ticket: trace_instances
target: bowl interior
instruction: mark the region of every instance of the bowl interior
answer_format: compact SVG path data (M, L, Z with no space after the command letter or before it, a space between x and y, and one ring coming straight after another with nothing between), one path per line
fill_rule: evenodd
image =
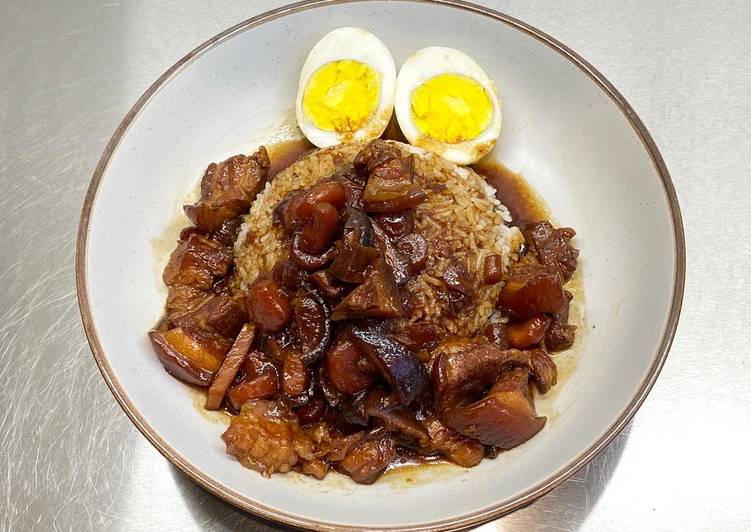
M652 159L622 111L590 77L556 50L515 27L478 13L440 4L370 1L318 6L275 18L233 35L199 55L161 86L135 117L112 154L93 203L84 264L88 304L108 376L152 438L166 443L176 457L237 503L283 520L354 526L412 526L472 517L509 503L535 489L583 455L618 420L652 368L670 313L676 263L673 228L667 198ZM522 172L547 202L557 223L576 228L585 300L577 350L578 366L539 408L550 417L546 428L528 443L472 469L446 468L389 476L372 486L361 486L332 474L323 483L298 475L278 475L266 480L228 457L219 436L224 427L200 414L186 388L163 371L144 334L162 313L165 293L159 276L173 245L181 205L189 198L207 164L240 152L248 153L290 119L299 71L311 46L330 29L347 25L364 27L379 36L392 51L398 66L417 49L434 44L459 48L477 60L496 82L503 102L504 127L494 155L512 169Z

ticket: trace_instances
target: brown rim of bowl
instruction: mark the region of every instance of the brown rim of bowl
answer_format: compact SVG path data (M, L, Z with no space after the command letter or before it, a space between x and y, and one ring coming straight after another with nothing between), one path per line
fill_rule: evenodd
M494 19L529 35L558 52L589 76L619 107L646 148L661 178L673 223L675 263L673 292L670 313L659 345L648 373L628 404L613 423L596 442L575 459L548 478L503 504L445 520L396 528L400 530L436 530L459 529L479 524L508 513L528 504L547 493L567 479L603 450L620 432L630 420L646 398L663 366L674 337L681 309L685 278L685 241L682 218L675 190L666 165L653 139L636 113L626 100L604 76L575 52L545 33L519 20L494 10L459 0L399 0L415 3L435 4L464 10ZM211 478L183 457L151 427L131 402L112 371L99 340L92 318L87 288L86 265L87 242L91 212L100 183L114 151L135 117L162 85L198 56L234 35L286 15L326 5L350 3L368 0L306 0L266 12L233 26L208 40L184 56L153 83L126 114L109 141L97 165L85 198L78 231L76 254L76 281L79 306L85 331L96 362L107 384L122 408L143 435L170 461L206 490L238 507L262 517L288 525L319 530L370 529L308 520L261 505Z

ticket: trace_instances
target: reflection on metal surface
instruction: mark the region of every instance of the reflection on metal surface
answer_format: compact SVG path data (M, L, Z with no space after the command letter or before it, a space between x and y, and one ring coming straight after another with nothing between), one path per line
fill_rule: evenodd
M272 526L229 505L200 488L158 454L122 413L97 371L80 326L74 288L73 255L80 206L96 161L117 123L147 85L189 49L228 26L283 2L234 0L218 4L185 0L106 2L13 0L0 3L0 287L0 447L0 530L271 530ZM744 324L751 281L745 272L751 259L751 221L739 199L751 194L745 161L751 145L746 133L751 114L746 101L751 75L740 60L751 47L747 27L751 6L746 2L724 3L721 9L700 2L609 3L606 10L591 0L554 3L513 0L488 3L557 35L599 66L625 92L657 137L678 185L686 221L691 268L686 293L686 317L659 382L633 422L603 453L549 495L485 528L489 530L601 530L748 529L751 519L746 493L751 467L744 448L751 439L750 401L743 390L751 375Z

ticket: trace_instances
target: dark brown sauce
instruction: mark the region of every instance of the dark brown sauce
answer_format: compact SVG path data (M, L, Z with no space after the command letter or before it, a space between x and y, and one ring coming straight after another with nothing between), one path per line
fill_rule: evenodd
M269 178L272 178L278 173L283 170L311 150L315 149L315 146L306 139L284 141L268 145L267 149L271 164L269 171Z
M435 455L420 455L408 450L403 450L386 468L386 472L407 468L419 466L439 464L451 464L451 462L441 456Z
M498 162L485 160L471 166L476 172L485 178L488 183L496 190L496 196L510 211L512 218L512 225L522 227L528 224L550 219L550 212L543 201L527 182L523 176L510 170Z
M396 141L404 143L408 143L407 139L402 132L399 126L395 115L392 116L386 128L381 136L382 139Z

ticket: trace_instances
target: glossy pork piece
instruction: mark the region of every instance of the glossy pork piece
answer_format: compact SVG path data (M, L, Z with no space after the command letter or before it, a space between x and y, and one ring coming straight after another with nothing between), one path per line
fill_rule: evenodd
M526 441L542 429L545 423L545 418L536 416L528 384L529 374L524 368L515 368L502 374L487 394L476 402L447 409L441 414L441 419L447 426L468 437L476 440L483 444L505 449L510 449Z
M332 320L340 320L358 318L397 318L403 316L403 310L396 281L387 269L386 261L378 260L371 268L360 285L355 288L334 308Z
M557 268L560 272L564 282L570 280L576 268L579 251L571 246L570 241L576 234L572 228L554 228L547 220L532 225L523 231L525 242L531 255L535 257L541 264Z
M475 439L484 444L507 449L522 443L543 428L546 419L536 416L529 390L530 376L535 380L541 393L546 393L556 380L555 366L542 349L532 351L504 350L494 345L468 339L453 341L438 348L440 353L434 365L433 384L436 408L439 417L446 426L465 436ZM484 392L490 385L490 392Z
M380 256L379 251L375 246L375 240L373 226L371 221L360 209L348 208L343 231L343 236L337 246L339 252L329 270L332 276L341 281L355 284L362 283L365 278L367 270L372 263Z
M576 326L569 324L569 307L574 294L564 289L565 303L561 311L553 314L551 323L545 334L545 346L550 351L560 351L572 347L575 339Z
M426 450L429 452L439 452L454 463L463 467L472 467L478 464L485 456L485 451L481 443L471 438L464 436L442 424L437 417L431 416L424 420L423 423L428 433L429 439L429 445Z
M276 472L288 472L301 461L301 456L313 456L313 441L301 430L296 416L292 410L276 402L260 400L250 400L244 403L240 415L233 417L231 424L222 436L227 448L227 452L233 455L245 466L255 470L266 476Z
M232 252L217 242L194 232L186 239L180 242L177 248L172 254L163 274L163 280L168 287L176 285L188 286L201 290L209 291L216 280L226 274L232 262Z
M149 333L149 337L162 365L168 373L185 382L204 387L209 386L215 374L219 369L224 357L230 346L227 342L223 342L219 339L212 339L178 327L162 332L154 330Z
M216 334L222 337L229 338L236 337L248 318L243 298L239 295L216 295L210 294L201 303L192 310L181 314L175 314L170 317L171 326L189 329L197 329Z
M541 314L552 314L562 311L566 302L561 277L554 267L537 264L516 264L511 269L498 301L500 309L510 317L517 319L528 319Z
M201 188L201 198L197 204L185 207L186 214L196 226L205 231L213 231L219 228L223 223L244 213L266 183L270 162L265 148L261 147L256 153L250 156L237 155L217 164L212 163L207 169L202 179Z
M351 477L354 481L364 484L372 484L377 479L396 456L397 452L393 438L389 435L380 435L362 441L356 444L338 465L339 469Z
M354 165L356 170L362 175L367 173L368 178L362 198L365 211L375 213L396 213L415 207L425 200L426 194L420 187L414 184L413 169L413 162L411 157L404 158L397 149L380 140L374 140L355 158Z

